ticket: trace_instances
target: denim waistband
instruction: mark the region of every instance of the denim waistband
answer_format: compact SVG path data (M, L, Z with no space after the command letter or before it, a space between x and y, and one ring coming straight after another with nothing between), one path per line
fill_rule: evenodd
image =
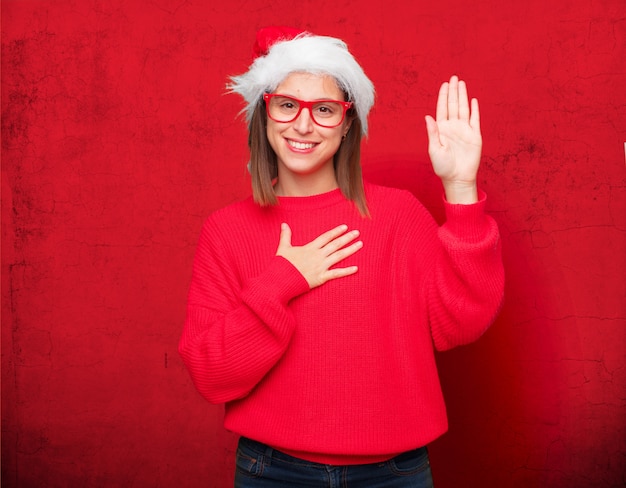
M287 461L294 463L299 462L309 464L320 464L294 457L275 449L268 445L258 441L253 440L242 435L239 442L246 447L266 456L269 458ZM401 453L395 456L392 455L389 459L392 459L399 462L423 455L424 452L427 451L427 447L423 446L418 448ZM324 466L322 463L320 466Z

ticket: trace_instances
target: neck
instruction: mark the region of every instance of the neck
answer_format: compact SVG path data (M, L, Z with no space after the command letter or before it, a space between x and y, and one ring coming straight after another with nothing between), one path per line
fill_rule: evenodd
M278 196L301 197L310 196L329 192L338 188L338 184L333 170L332 175L328 175L324 177L321 175L284 175L279 174L277 181L274 187L275 194Z

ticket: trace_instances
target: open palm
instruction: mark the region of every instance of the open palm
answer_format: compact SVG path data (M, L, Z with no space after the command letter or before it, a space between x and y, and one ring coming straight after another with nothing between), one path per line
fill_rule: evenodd
M464 81L459 81L458 77L454 76L449 81L442 84L439 93L436 111L436 120L430 116L426 116L426 122L429 141L429 153L434 171L441 179L444 186L455 185L475 186L477 173L481 157L482 143L478 101L473 98L469 104L466 85Z

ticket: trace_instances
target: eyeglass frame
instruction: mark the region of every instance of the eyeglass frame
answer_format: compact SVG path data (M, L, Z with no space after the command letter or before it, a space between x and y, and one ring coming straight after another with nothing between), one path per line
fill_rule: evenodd
M354 103L350 101L344 101L328 99L324 99L311 101L304 101L291 96L275 93L264 93L263 97L265 104L267 116L272 120L278 123L290 123L296 120L300 115L304 108L308 108L311 118L316 125L326 128L335 128L342 124L345 119L348 110L353 107ZM313 115L312 109L315 104L323 103L326 102L338 103L343 107L343 111L341 119L336 125L325 125L318 122ZM299 110L293 118L287 121L278 120L272 117L270 113L269 104L272 98L279 96L299 103Z

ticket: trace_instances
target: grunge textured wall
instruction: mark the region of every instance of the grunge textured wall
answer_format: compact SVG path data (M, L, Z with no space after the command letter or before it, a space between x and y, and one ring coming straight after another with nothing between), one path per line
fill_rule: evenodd
M203 219L213 210L248 195L246 133L237 96L224 94L226 77L248 68L255 29L268 24L292 25L345 39L377 87L377 102L371 117L370 137L364 144L364 171L369 180L410 189L441 219L440 188L429 167L423 115L433 113L438 86L454 72L467 80L471 95L480 99L485 147L479 185L489 194L489 210L501 227L507 272L506 304L497 322L479 342L438 356L450 418L450 432L430 446L437 487L622 487L625 480L626 173L624 147L626 140L626 18L623 0L379 2L316 1L72 0L3 0L2 11L2 485L11 487L231 487L235 438L221 427L223 409L207 404L194 390L177 354L194 249Z

